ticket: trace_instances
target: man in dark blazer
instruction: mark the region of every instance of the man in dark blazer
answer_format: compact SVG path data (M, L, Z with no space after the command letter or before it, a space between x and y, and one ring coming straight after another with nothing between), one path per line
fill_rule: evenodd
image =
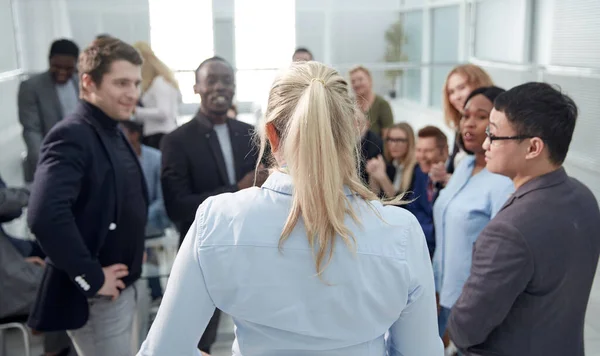
M570 98L545 83L526 83L498 96L491 114L488 138L484 144L488 171L511 177L517 190L477 239L474 247L471 273L458 300L452 309L448 325L451 340L467 355L546 356L584 356L584 321L589 297L600 253L600 213L597 201L589 189L579 181L568 176L562 166L574 131L578 108Z
M227 192L233 192L256 185L260 186L266 178L265 172L261 170L255 184L254 175L258 152L252 142L252 126L240 121L228 119L227 112L231 106L235 91L234 71L230 64L217 56L204 61L197 69L195 91L201 98L201 108L193 119L164 137L161 144L162 158L162 176L163 198L168 216L177 226L183 239L192 223L199 205L208 197ZM217 309L200 341L199 348L209 354L211 345L215 342L220 312Z
M132 285L140 276L144 247L144 238L148 206L147 191L142 171L135 154L117 125L119 121L129 120L138 100L142 58L133 47L114 38L95 40L81 55L79 65L82 98L74 113L54 126L43 141L29 203L28 224L47 256L47 266L29 322L31 328L42 331L67 330L80 356L97 355L132 355L132 324L135 311L135 291Z
M27 156L24 163L25 181L30 182L36 167L39 156L40 147L43 139L54 125L75 110L79 95L79 81L75 72L79 50L78 46L72 41L65 39L61 39L53 42L50 49L49 58L49 69L45 72L34 75L21 83L19 87L18 98L18 109L20 122L23 127L23 137L27 150Z
M429 174L432 168L435 164L445 162L448 158L448 145L446 135L438 128L434 126L426 126L418 131L415 151L418 164L415 168L410 188L406 198L414 201L404 206L408 210L416 217L423 230L425 235L430 256L432 259L435 248L435 238L433 218L433 205L439 192L439 188L438 182L433 181Z

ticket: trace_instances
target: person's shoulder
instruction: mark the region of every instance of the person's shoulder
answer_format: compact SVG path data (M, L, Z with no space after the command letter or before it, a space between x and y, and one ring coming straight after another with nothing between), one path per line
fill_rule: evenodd
M389 103L383 96L376 94L375 96L375 100L378 104L379 106L384 107L391 107Z
M165 141L163 144L171 144L175 142L179 142L182 139L191 135L197 135L198 131L196 119L192 117L190 120L164 136L162 140Z
M31 84L35 84L39 83L39 82L47 79L49 75L49 74L46 70L45 72L41 72L31 75L30 77L23 81L23 83Z
M248 131L252 131L254 130L254 126L239 120L229 119L229 123L230 127L231 127L238 130Z
M410 245L420 245L425 241L422 229L416 217L408 210L398 206L384 204L377 200L368 202L374 210L376 219L369 219L368 222L381 226L381 229L386 231L385 235L391 238L393 244L398 244L403 249Z
M264 192L261 188L253 187L230 193L224 193L207 198L199 207L196 215L196 219L203 228L209 227L209 230L216 226L225 226L230 227L232 220L237 219L248 221L255 221L258 223L261 217L269 216L268 208L278 208L273 204L268 205L261 204L266 200L262 199Z
M46 136L46 141L55 138L59 138L63 139L68 138L73 140L82 141L88 140L90 134L93 134L93 129L92 125L79 115L71 114L56 124L51 128Z
M591 190L587 185L580 181L576 178L569 176L567 178L567 183L571 186L573 191L586 201L591 203L596 206L598 206L598 201Z
M46 80L48 76L48 72L37 73L32 75L26 79L22 81L19 85L19 91L21 94L30 93L35 93L40 86L40 82L41 83Z

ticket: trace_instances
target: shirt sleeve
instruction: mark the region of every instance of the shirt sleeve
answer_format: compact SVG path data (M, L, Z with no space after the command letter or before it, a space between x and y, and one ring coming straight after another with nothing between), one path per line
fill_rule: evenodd
M533 274L533 261L527 245L517 230L508 224L500 223L491 223L482 233L475 245L470 276L465 284L461 295L453 307L448 324L448 329L452 340L461 350L483 343L489 335L506 317L520 293L524 291Z
M443 343L438 333L437 320L437 312L433 276L429 254L424 234L417 221L414 217L408 238L410 247L407 251L411 287L407 304L398 319L389 330L388 349L388 356L444 356Z
M215 306L210 296L206 286L202 269L198 260L198 242L202 239L204 214L207 207L204 203L198 210L195 221L189 230L180 248L170 275L165 294L162 301L156 318L137 356L161 356L165 355L176 356L199 356L200 352L197 347L199 340L210 320L215 310Z

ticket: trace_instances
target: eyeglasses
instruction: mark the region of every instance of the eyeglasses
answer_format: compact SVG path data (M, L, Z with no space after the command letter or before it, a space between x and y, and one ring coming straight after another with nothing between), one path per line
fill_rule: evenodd
M408 139L402 138L388 138L390 137L386 138L386 142L391 143L404 143L408 142Z
M536 137L536 136L525 135L507 136L498 136L492 135L490 131L490 127L488 125L485 132L487 137L490 141L490 143L495 142L493 141L514 140L521 140L528 139Z

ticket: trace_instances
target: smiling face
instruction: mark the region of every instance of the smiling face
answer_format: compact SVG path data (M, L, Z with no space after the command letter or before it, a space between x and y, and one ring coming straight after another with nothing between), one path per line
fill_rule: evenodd
M118 60L111 63L109 71L102 76L99 83L95 83L89 74L82 75L82 85L86 93L86 100L98 107L106 114L113 119L121 121L129 120L138 101L140 93L139 86L141 82L141 67L125 60Z
M54 54L49 61L50 66L49 70L52 77L57 84L65 84L74 74L77 62L77 58L69 55Z
M448 151L448 147L440 147L435 137L418 137L416 144L416 159L422 172L426 174L430 172L432 166L437 163L443 162L447 159Z
M493 107L492 103L488 98L481 94L478 94L471 98L466 104L463 115L460 121L460 130L465 149L475 154L484 152L482 146L486 138L486 128L489 123L489 117Z
M467 82L467 78L463 75L458 73L454 73L448 78L446 91L447 89L448 100L453 107L460 113L463 109L466 99L473 89Z
M357 96L365 97L365 98L369 95L372 90L372 85L371 78L362 70L355 70L350 76L351 81L351 85L353 90Z
M197 83L194 88L196 93L200 94L201 100L201 108L207 114L215 116L224 116L231 107L233 98L235 93L235 83L233 70L226 62L219 60L213 60L204 64L197 74Z

